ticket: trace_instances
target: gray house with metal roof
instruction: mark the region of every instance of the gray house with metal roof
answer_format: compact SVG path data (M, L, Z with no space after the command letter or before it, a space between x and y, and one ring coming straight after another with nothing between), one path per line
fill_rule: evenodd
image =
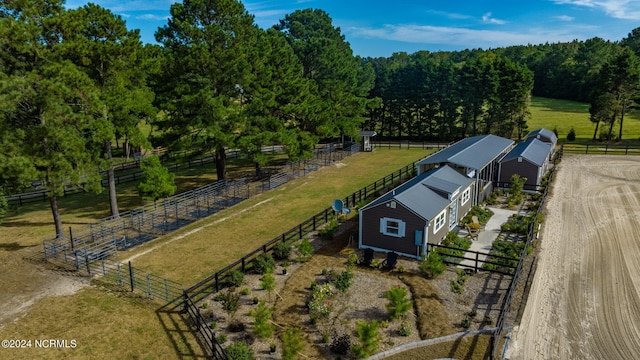
M541 184L541 180L548 170L552 145L551 144L543 142L534 137L530 137L529 139L518 144L500 161L498 176L499 185L503 187L508 187L512 175L516 174L527 178L524 185L524 190L537 190Z
M556 135L553 131L544 128L540 128L542 129L535 130L529 133L525 139L526 140L532 139L534 138L546 143L550 144L549 160L551 160L555 151L557 144L558 139Z
M479 204L493 191L494 183L498 180L497 177L499 162L514 146L514 141L512 140L493 135L481 135L463 139L448 147L422 160L417 163L418 173L422 173L434 168L446 165L453 167L470 178L475 180L475 187L473 202L475 204Z
M392 251L408 257L419 258L425 251L426 243L438 244L459 222L471 209L474 189L474 179L468 177L451 167L446 165L421 174L363 207L359 213L359 248L371 248L377 251Z

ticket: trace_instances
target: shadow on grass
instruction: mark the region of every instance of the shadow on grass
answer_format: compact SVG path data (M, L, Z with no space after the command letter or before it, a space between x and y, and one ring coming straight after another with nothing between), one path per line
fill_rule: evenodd
M30 248L38 246L40 246L40 244L30 245L22 245L16 242L11 242L13 243L0 244L0 250L9 251L17 251L21 250L25 248Z
M175 351L176 358L181 359L208 359L204 350L204 345L199 337L195 335L194 331L191 327L187 314L182 312L182 306L169 303L156 310L156 314L157 318Z

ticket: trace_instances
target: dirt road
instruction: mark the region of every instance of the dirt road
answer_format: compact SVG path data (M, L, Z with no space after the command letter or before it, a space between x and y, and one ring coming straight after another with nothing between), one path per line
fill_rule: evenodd
M603 155L566 155L562 160L547 203L547 213L541 235L541 250L533 283L520 326L514 329L506 355L510 359L640 359L640 157Z

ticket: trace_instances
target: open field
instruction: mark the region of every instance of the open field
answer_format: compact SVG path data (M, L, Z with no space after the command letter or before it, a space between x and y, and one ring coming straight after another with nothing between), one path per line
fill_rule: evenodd
M190 225L176 232L120 254L120 260L131 260L135 266L182 283L188 286L202 279L303 221L314 215L319 211L330 206L333 200L341 198L406 165L427 155L431 151L421 150L378 150L373 153L359 153L345 159L341 162L290 182L269 192L254 197L236 206Z
M78 346L74 349L0 349L0 358L20 359L47 358L106 358L137 359L201 358L201 351L179 315L174 312L159 309L159 304L141 299L121 289L106 290L102 285L60 271L54 272L42 259L41 241L50 235L53 228L47 203L30 205L12 213L0 227L3 234L0 243L0 339L47 339L76 340ZM232 249L241 245L253 249L261 244L262 239L270 239L314 213L330 205L332 200L346 195L429 153L424 150L379 150L372 153L357 154L336 165L320 170L309 177L293 181L280 188L252 199L234 208L193 224L187 231L200 227L218 231L236 226L223 238L230 251L197 255L211 244L214 234L209 232L203 237L185 241L202 241L203 249L193 251L182 263L172 262L170 267L162 267L162 258L169 262L176 255L178 240L157 248L158 255L153 255L154 251L133 261L134 266L149 271L157 268L167 277L177 276L189 286L191 279L197 280L234 260L244 251ZM63 220L65 225L90 222L103 216L106 204L83 200L81 195L68 197L62 204ZM152 242L151 246L162 245L174 237L170 235ZM258 231L252 220L260 220L269 226ZM276 205L277 211L270 208L254 206L259 203ZM251 234L251 241L242 242L243 234ZM128 256L137 254L145 248L126 254ZM148 262L149 268L143 267L143 259ZM213 223L225 225L217 229Z
M640 156L565 155L560 165L547 204L546 220L541 233L540 254L537 260L537 268L522 319L519 327L514 328L507 353L508 359L640 359L640 277L640 203Z
M590 118L589 109L590 105L586 103L538 97L533 97L531 101L530 108L531 116L527 123L530 130L545 128L550 130L557 129L558 135L560 141L565 141L569 131L573 127L576 133L576 142L590 142L593 136L595 125L588 119ZM623 139L638 141L640 138L640 118L637 113L630 113L625 116L623 128ZM614 134L618 135L618 125L614 126Z

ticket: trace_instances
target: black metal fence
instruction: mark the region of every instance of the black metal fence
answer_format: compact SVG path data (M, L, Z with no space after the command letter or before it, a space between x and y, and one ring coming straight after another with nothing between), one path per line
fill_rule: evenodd
M477 272L481 270L507 275L513 275L517 267L509 264L520 260L517 258L513 258L482 252L470 250L464 250L464 254L461 256L449 253L445 254L440 254L445 264L466 268ZM459 248L427 243L427 255L435 249L445 249L453 251L460 251ZM492 265L495 267L485 267L485 265ZM471 263L463 263L464 259ZM500 262L498 259L504 260ZM467 256L468 253L471 257Z
M116 185L131 182L138 181L144 176L142 171L132 171L140 168L140 160L130 162L121 164L114 166L114 172L121 174L115 176L115 181ZM49 190L36 190L23 193L4 196L8 203L13 206L20 206L32 203L48 201ZM199 158L191 159L184 155L173 158L180 160L178 162L163 165L169 170L174 171L181 169L189 169L195 167L201 167L214 162L215 160L214 156L207 156ZM72 186L64 189L63 196L86 192L83 186ZM227 159L233 159L242 156L241 152L237 150L229 150L226 154ZM272 146L263 148L263 152L273 153L282 151L282 148L277 146ZM42 181L35 181L31 184L36 188L42 186ZM108 179L101 179L101 186L108 186ZM102 177L106 176L106 172L102 171Z
M195 332L199 335L198 340L205 353L205 357L214 359L223 360L228 359L227 355L223 348L216 339L215 333L201 314L198 307L189 296L186 290L183 294L183 312L187 315L190 322L190 325Z
M506 319L510 311L512 302L515 294L519 279L524 267L525 260L528 254L528 250L531 245L537 231L537 222L533 221L529 228L526 243L520 255L519 261L512 278L501 308L496 324L496 330L493 335L491 341L491 358L494 359L498 350L500 349L501 345L499 340L503 334ZM554 176L557 167L555 165L550 172L549 176L548 185L545 189L540 199L537 211L534 218L538 219L542 212L548 194L549 188ZM555 161L556 165L561 159L564 151L563 146L557 153Z
M584 154L596 154L619 155L640 155L640 149L636 146L623 145L607 144L588 144L584 145L578 144L571 144L567 143L562 145L565 153Z
M196 304L209 295L219 291L225 286L225 278L228 273L234 270L245 272L249 270L252 261L261 254L271 252L277 243L281 242L288 243L301 239L309 233L318 229L330 221L335 218L335 211L330 207L327 208L264 244L241 258L190 287L185 290ZM342 199L345 207L354 207L356 205L393 188L415 176L416 172L415 165L412 163L396 171L353 193Z

